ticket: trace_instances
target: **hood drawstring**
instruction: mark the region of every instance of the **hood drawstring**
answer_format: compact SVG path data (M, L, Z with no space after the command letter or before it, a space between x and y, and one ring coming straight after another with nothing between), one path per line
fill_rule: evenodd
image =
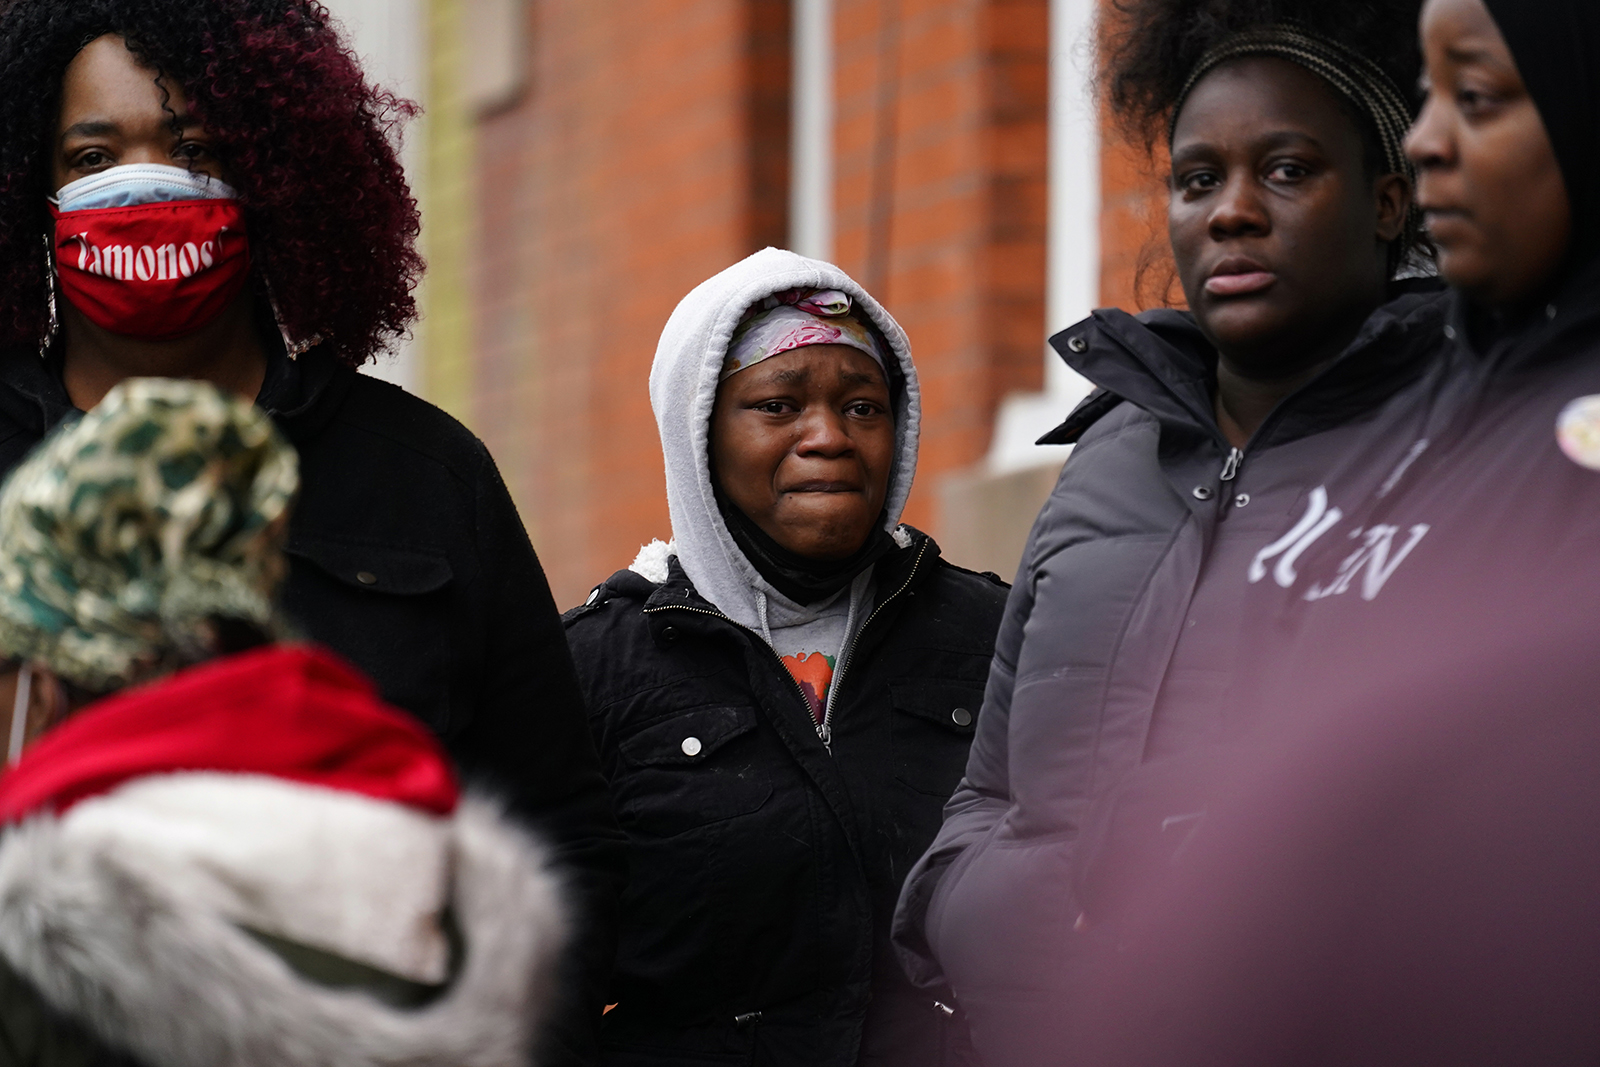
M775 647L768 620L768 598L763 590L756 588L757 607L758 619L762 636L769 646Z

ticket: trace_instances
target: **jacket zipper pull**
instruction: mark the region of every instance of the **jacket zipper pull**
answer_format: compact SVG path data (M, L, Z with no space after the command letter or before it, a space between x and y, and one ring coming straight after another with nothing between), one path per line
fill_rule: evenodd
M1243 458L1243 453L1239 448L1235 447L1230 450L1221 473L1220 481L1226 483L1235 479Z

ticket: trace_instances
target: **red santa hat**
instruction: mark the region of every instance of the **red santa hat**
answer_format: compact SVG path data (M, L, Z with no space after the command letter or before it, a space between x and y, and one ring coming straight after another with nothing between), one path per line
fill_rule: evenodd
M0 822L10 823L43 811L63 813L84 799L112 791L135 778L180 772L213 772L262 775L359 794L440 816L454 812L459 792L448 758L436 740L415 719L380 702L371 684L324 651L300 646L275 646L187 670L155 684L131 689L96 703L48 732L0 778Z
M301 646L275 646L205 664L99 701L49 731L0 778L0 823L50 821L57 839L79 853L118 857L199 909L217 913L244 927L317 948L429 985L446 979L451 953L440 919L448 901L453 859L452 820L460 794L447 755L416 719L384 704L369 683L325 651Z

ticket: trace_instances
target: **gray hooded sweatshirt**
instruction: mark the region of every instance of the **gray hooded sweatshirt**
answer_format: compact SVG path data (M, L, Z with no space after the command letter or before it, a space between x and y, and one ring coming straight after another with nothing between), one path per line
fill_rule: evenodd
M895 413L895 456L886 499L886 527L904 547L907 535L897 528L915 473L921 411L918 381L905 332L878 302L838 267L784 250L767 247L698 285L680 302L663 331L650 375L650 393L663 447L673 542L645 545L631 568L655 583L666 580L667 556L675 556L697 591L733 621L761 635L799 681L810 655L825 655L832 669L826 693L816 693L831 713L831 696L848 665L840 661L872 598L871 568L833 598L811 605L799 605L776 590L739 550L719 511L710 474L709 429L721 371L733 334L746 310L766 297L793 288L835 289L852 297L855 315L874 324L886 340L903 379ZM830 717L825 713L818 732L829 741Z

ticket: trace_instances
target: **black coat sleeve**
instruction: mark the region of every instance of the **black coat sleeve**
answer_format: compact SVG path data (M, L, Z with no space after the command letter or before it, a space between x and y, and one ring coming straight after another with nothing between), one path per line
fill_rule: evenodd
M0 1067L133 1067L134 1061L99 1044L84 1027L51 1011L30 984L22 978L4 961L0 961Z
M511 811L542 835L566 881L574 918L571 945L559 988L563 999L547 1032L539 1064L557 1067L598 1062L597 1033L615 952L618 899L626 876L625 840L617 824L588 727L585 707L560 618L541 567L513 503L491 458L484 452L477 482L476 525L481 566L476 578L486 607L481 699L469 723L449 740L466 780L487 784L510 802Z

